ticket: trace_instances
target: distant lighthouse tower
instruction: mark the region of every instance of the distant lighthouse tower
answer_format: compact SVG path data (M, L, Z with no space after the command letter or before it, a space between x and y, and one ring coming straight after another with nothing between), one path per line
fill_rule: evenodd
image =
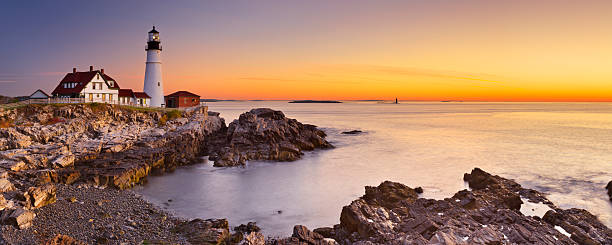
M151 97L150 106L157 107L161 107L165 105L163 90L163 86L161 64L161 53L162 47L160 43L159 32L156 30L154 25L153 28L148 34L148 41L145 49L147 52L146 66L144 84L144 92Z

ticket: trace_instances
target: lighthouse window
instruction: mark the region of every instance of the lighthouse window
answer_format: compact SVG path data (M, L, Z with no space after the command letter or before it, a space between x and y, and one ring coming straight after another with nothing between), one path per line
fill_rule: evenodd
M160 82L158 82L158 86L160 86Z

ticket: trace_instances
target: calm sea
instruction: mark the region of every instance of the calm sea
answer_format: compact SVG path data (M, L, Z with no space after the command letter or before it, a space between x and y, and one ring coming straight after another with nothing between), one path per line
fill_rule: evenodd
M151 177L145 186L137 189L146 199L175 214L187 218L228 218L232 226L255 220L267 235L289 235L294 224L302 224L312 228L337 224L342 207L364 194L364 185L376 185L385 180L397 181L412 187L422 186L424 190L423 197L438 199L449 197L466 186L461 177L475 167L516 181L522 185L546 193L549 199L562 208L583 208L598 216L607 226L612 227L612 206L603 187L612 179L612 103L527 103L407 102L396 104L373 102L347 102L340 104L290 104L285 101L208 102L209 110L220 112L228 123L250 108L266 107L281 110L289 117L297 119L301 122L317 125L326 132L335 149L310 152L297 162L250 162L246 168L215 168L207 161L158 177ZM360 135L341 135L342 131L355 129L365 131Z

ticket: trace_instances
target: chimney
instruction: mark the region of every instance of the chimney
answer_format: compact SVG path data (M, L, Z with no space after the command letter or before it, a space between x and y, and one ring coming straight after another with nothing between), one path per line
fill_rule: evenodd
M93 66L90 66L90 72L93 71Z
M77 69L78 68L73 68L73 73L76 73Z
M104 69L99 70L101 71L101 74L104 74Z

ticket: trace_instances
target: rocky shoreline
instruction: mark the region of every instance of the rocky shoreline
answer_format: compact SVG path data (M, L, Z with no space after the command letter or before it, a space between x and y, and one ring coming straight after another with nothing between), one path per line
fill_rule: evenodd
M121 208L127 201L119 200L112 201L114 196L128 195L125 199L161 217L169 217L165 213L152 209L140 199L112 189L128 189L146 180L147 175L173 171L176 167L196 162L203 154L212 154L224 162L221 166L245 165L246 160L269 160L292 161L300 158L303 150L332 147L325 139L325 133L312 125L305 125L286 117L281 112L268 109L255 109L244 114L228 127L218 113L208 112L206 107L191 108L183 111L127 107L94 103L90 104L32 105L0 111L0 222L3 226L3 239L10 243L42 243L47 239L52 239L51 233L66 233L88 243L118 239L117 231L127 235L119 241L132 243L143 237L124 231L130 227L102 227L110 236L100 238L98 231L85 236L78 232L86 230L88 222L95 228L96 217L100 215L91 213L89 202L95 202L101 207L106 202L110 203L110 208L124 214L133 214L137 211ZM79 218L90 217L87 222L64 220L54 214L78 210ZM181 236L182 240L161 232L160 239L182 243L191 241L188 236ZM167 231L169 227L158 226L168 222L157 222L157 227L131 227L141 231L154 230ZM114 215L110 211L102 215L112 223L121 224L120 220L108 219ZM224 229L228 229L227 221L201 221L205 223L225 223ZM171 219L173 229L182 221ZM197 236L191 242L205 239ZM76 222L77 226L72 226L65 222ZM53 222L59 222L61 226L52 226ZM203 226L201 222L194 222L195 226ZM54 237L59 241L66 237ZM67 227L79 227L72 229L61 229ZM28 231L35 232L27 237Z
M314 229L311 239L333 239L341 244L612 244L612 230L601 223L597 217L582 209L562 209L557 207L537 191L523 188L514 181L495 176L476 168L463 176L471 189L457 192L454 196L440 200L420 198L415 190L399 183L384 181L378 187L365 187L365 195L343 208L338 225ZM291 238L282 239L277 243L284 244L296 240L295 235ZM532 211L543 208L541 214Z
M207 155L218 166L240 166L251 160L292 161L300 158L308 150L332 148L323 131L285 116L282 112L269 109L254 109L243 114L227 126L218 113L208 112L206 106L183 111L150 110L99 104L30 106L0 111L0 119L6 127L0 128L0 219L2 225L0 244L383 244L612 244L612 231L583 209L560 209L537 191L523 188L516 182L475 169L463 177L471 189L458 192L452 197L441 200L418 198L422 190L387 181L376 187L366 187L365 195L343 208L338 225L311 230L301 225L295 225L291 238L266 238L254 223L236 226L233 232L225 219L197 219L189 221L174 217L147 202L128 189L144 181L149 174L160 174L194 162L202 155ZM530 209L542 208L546 211L538 215L526 213Z

